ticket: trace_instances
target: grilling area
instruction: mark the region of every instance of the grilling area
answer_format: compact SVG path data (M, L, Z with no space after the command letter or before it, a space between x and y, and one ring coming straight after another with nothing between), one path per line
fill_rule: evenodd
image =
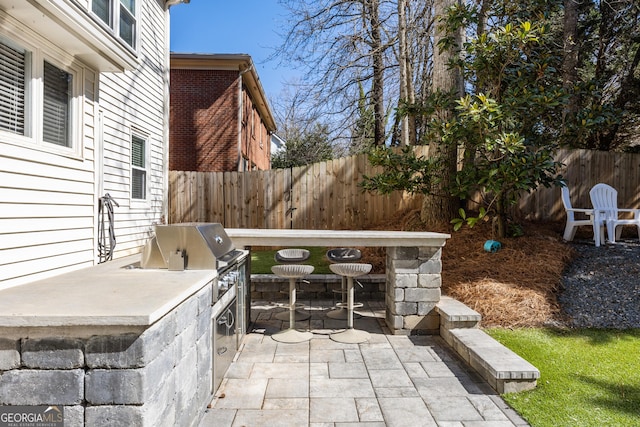
M264 302L256 301L252 310L249 274L251 246L322 246L326 247L365 246L386 247L387 258L385 300L377 309L376 322L388 337L432 336L442 340L498 392L517 391L533 387L539 374L535 368L491 340L477 328L479 315L456 301L443 298L440 293L441 251L449 235L427 232L276 230L224 229L219 223L159 225L141 254L115 260L82 270L0 291L0 397L5 405L63 405L67 425L197 425L224 382L225 373L238 357L237 351L256 338L251 333L251 321L264 311ZM299 344L277 343L278 348L297 348ZM327 337L310 327L313 337ZM264 335L262 341L277 342L270 336ZM367 343L381 339L375 333Z

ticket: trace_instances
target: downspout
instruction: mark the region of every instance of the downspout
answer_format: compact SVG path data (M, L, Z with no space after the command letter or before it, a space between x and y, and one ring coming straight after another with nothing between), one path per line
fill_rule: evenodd
M236 170L240 172L242 163L242 130L243 108L243 75L247 72L249 72L253 67L252 63L247 69L241 70L239 74L238 101L238 157Z

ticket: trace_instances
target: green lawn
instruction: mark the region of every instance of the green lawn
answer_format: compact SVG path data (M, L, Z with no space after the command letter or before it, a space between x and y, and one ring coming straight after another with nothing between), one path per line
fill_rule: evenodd
M271 267L276 264L274 257L276 250L252 250L251 255L251 274L272 274ZM313 274L332 274L328 266L330 264L326 257L327 248L317 247L308 247L303 249L309 250L311 254L309 260L305 261L305 264L309 264L315 266Z
M622 331L587 329L573 330L527 329L508 330L504 329L488 329L489 334L537 367L541 373L537 388L531 391L504 395L505 400L534 427L582 426L605 427L640 426L640 328Z

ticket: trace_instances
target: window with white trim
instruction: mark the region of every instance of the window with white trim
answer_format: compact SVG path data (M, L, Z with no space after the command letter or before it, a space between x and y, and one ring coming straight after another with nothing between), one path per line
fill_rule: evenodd
M124 42L129 46L134 49L136 48L137 26L136 13L136 0L92 0L91 5L91 10L95 16L113 31L114 35Z
M147 143L147 139L137 134L132 134L131 143L131 198L135 200L145 200L147 195L147 178L148 174Z
M42 49L23 47L9 39L0 36L0 132L6 132L10 135L6 139L14 142L35 144L47 148L62 149L71 154L78 153L79 147L74 143L75 127L79 125L79 120L76 116L80 89L78 84L80 68L62 67L51 58L60 54L47 52Z

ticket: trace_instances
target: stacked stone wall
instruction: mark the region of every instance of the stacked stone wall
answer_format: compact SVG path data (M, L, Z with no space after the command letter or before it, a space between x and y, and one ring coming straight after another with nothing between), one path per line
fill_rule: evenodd
M341 277L333 274L313 274L298 280L298 300L324 300L328 301L341 298L337 292L341 290ZM251 276L251 297L253 301L287 301L289 297L288 293L289 287L288 279L273 275L261 274ZM383 301L385 297L385 276L380 274L374 274L357 277L355 288L355 298L359 301Z
M439 334L439 316L435 309L441 297L441 273L442 269L441 256L441 247L394 247L387 249L387 276L386 280L387 288L385 300L386 308L386 323L393 333L400 334Z
M212 387L211 354L211 287L205 287L141 333L87 335L89 337L68 337L64 328L49 328L51 335L35 338L17 329L8 332L17 338L0 338L0 405L55 405L64 407L65 426L191 426L196 425L211 397Z

